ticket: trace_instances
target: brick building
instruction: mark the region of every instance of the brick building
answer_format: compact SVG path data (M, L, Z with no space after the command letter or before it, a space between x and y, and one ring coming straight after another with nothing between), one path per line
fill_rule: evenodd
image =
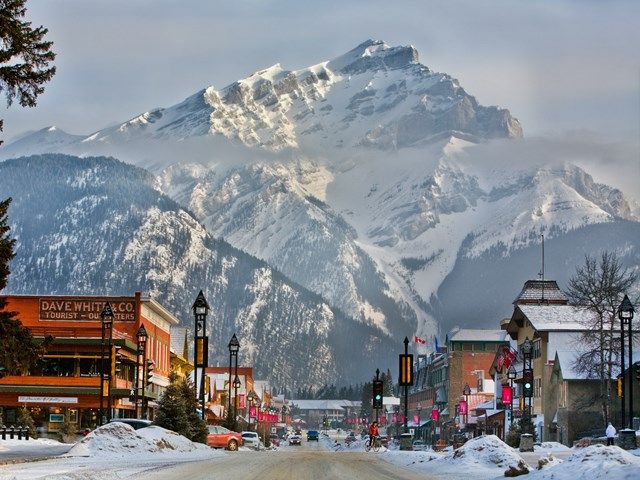
M100 405L100 363L102 356L105 370L111 368L106 361L108 350L102 355L102 330L100 314L106 302L110 304L114 313L112 334L113 353L119 364L109 393L103 400L105 415L110 395L112 408L110 417L135 417L136 413L130 394L135 385L136 371L141 375L143 368L137 353L137 331L143 324L147 332L146 359L154 363L150 383L144 391L140 388L140 399L144 398L149 411L142 413L152 418L154 402L167 384L170 367L170 326L178 323L177 319L157 302L137 292L132 296L65 296L9 295L5 297L8 303L7 310L17 312L17 317L36 339L52 336L53 342L37 365L25 374L0 378L0 405L2 413L1 422L8 425L15 424L18 408L24 406L30 409L39 431L43 434L55 433L65 418L76 424L79 429L96 427Z

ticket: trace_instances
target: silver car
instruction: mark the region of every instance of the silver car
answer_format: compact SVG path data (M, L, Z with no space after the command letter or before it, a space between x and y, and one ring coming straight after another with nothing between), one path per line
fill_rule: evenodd
M249 431L244 431L240 433L244 442L244 446L258 450L260 446L260 440L259 436L257 432Z

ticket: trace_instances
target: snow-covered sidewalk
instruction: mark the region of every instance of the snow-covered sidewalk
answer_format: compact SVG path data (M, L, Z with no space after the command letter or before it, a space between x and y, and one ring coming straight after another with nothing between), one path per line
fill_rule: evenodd
M226 452L215 450L203 444L195 443L171 431L158 427L148 427L137 431L128 425L120 423L111 423L95 430L74 446L65 454L57 458L41 462L33 462L0 466L0 480L21 480L43 478L47 480L77 478L89 480L101 480L121 478L141 473L159 466L226 456ZM11 451L12 445L6 445L7 451Z

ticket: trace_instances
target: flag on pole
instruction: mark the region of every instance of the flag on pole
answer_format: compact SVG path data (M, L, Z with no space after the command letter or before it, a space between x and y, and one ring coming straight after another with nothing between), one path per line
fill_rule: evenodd
M437 354L438 350L438 341L437 337L433 337L435 338L435 351Z
M424 344L428 343L427 342L427 341L417 336L414 336L414 339L415 343Z

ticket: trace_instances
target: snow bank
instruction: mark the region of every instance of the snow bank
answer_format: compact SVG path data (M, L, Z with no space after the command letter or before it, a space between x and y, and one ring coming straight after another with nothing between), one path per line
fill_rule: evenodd
M640 459L626 451L616 446L593 445L577 451L560 464L531 473L528 478L532 480L552 479L557 480L573 480L577 478L586 478L590 480L632 480L640 477Z
M488 435L475 438L468 441L461 447L443 457L441 461L448 463L453 463L459 466L467 466L471 468L480 468L492 470L498 469L503 472L511 468L521 470L529 468L526 463L516 451L494 435Z
M201 451L214 453L214 451L206 445L195 443L176 433L157 426L147 427L136 431L129 425L123 423L113 422L98 428L91 432L80 442L68 452L67 456L97 456L107 454L124 454L150 452L148 453L187 452Z
M534 452L570 452L571 448L564 445L558 442L543 442L539 445L534 445Z
M433 476L440 476L458 478L463 471L465 479L487 479L504 477L506 471L510 470L524 473L531 469L517 452L494 435L488 435L469 440L466 444L455 450L444 453L431 451L419 452L393 451L386 452L381 458L391 463Z

